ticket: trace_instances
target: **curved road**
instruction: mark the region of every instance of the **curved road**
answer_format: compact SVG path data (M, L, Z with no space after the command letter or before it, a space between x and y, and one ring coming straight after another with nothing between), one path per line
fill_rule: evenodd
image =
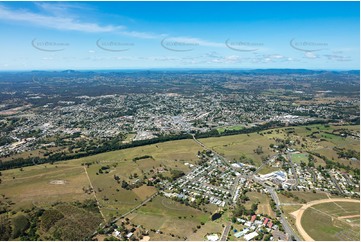
M349 202L360 203L360 201L359 200L355 200L343 198L335 198L331 199L325 199L312 201L304 205L298 210L292 213L290 213L296 217L296 224L297 229L302 237L307 241L314 241L307 233L302 226L301 221L301 219L305 210L308 208L318 204L334 202Z

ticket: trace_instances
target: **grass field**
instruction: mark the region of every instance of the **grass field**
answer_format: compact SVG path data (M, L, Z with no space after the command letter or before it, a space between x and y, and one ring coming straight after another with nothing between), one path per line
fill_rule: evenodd
M310 208L305 211L301 221L304 228L311 237L316 240L332 240L345 241L349 240L358 241L360 238L360 230L359 219L354 220L350 219L340 218L342 216L356 215L360 215L360 207L359 203L335 202L337 203L329 203L316 205Z
M272 172L280 170L282 168L277 167L273 167L266 165L264 165L259 171L258 169L258 173L264 175L262 174L267 174Z
M18 169L10 170L6 171L2 171L2 182L0 185L0 194L3 194L11 199L15 204L13 209L21 208L28 205L34 204L38 206L46 206L54 202L61 201L67 201L82 200L92 198L92 196L85 193L81 188L89 186L89 183L85 174L83 167L65 164L62 163L57 165L42 165L23 168L23 172Z
M315 200L326 199L329 197L324 193L320 193L306 192L292 191L292 192L295 196L299 197L299 201L303 200L303 199L307 202L309 202Z
M270 143L275 144L275 139L286 139L288 138L293 141L299 140L301 143L296 143L291 147L303 152L311 151L324 155L329 159L333 159L346 165L357 167L359 166L359 162L353 162L353 163L346 159L338 159L338 155L333 149L333 147L337 147L351 149L358 151L360 146L359 141L352 138L351 137L343 138L337 135L331 134L334 130L342 128L352 130L358 130L360 125L350 126L336 126L314 125L304 126L292 127L294 132L287 134L286 129L284 128L271 129L267 131L261 131L260 134L254 133L248 134L244 134L212 138L200 139L204 144L231 160L238 160L243 153L248 159L252 159L258 165L260 165L262 156L272 155L276 154L269 148ZM295 155L295 162L299 162L307 157L303 156L308 154L304 153L298 157ZM263 153L258 156L254 151L257 147L261 145ZM325 165L324 161L317 159L316 165ZM314 134L314 138L310 136L315 132L320 132Z
M229 126L221 127L217 128L217 130L220 134L221 133L225 132L225 130L240 130L244 129L244 126L240 125L235 125L233 126Z
M272 142L268 137L264 136L254 133L250 134L244 134L228 136L213 138L201 139L199 140L208 147L213 149L217 152L224 155L227 158L231 160L239 160L243 153L248 159L252 159L259 167L262 161L262 156L274 155L274 152L268 147ZM258 146L262 146L263 153L258 155L254 151Z
M308 163L308 159L309 155L306 153L298 153L300 154L294 153L296 154L292 154L291 157L292 162L295 163L300 164L302 162L307 164Z
M203 226L195 233L190 234L188 237L189 240L194 241L202 241L206 240L205 236L208 234L212 234L217 233L215 234L221 235L223 230L222 223L221 223L218 221L209 221L207 222L206 222L204 226Z
M209 220L211 215L209 213L205 213L190 207L183 205L168 198L157 196L150 202L133 213L127 216L134 224L141 224L144 228L149 229L153 229L162 231L165 234L161 237L168 236L172 238L169 234L174 234L182 238L190 235L194 233L192 229L197 227L201 222L205 223ZM151 235L151 239L154 240L155 235Z
M197 151L203 149L191 140L181 140L151 145L104 153L79 159L59 162L52 165L50 164L26 167L21 170L17 169L2 171L0 189L0 193L8 197L15 203L14 208L19 207L30 206L34 204L45 206L57 201L66 201L83 200L94 196L91 194L86 194L82 189L90 186L89 181L81 164L87 162L94 162L87 170L91 182L97 194L98 199L101 203L103 212L107 218L128 211L155 192L154 187L141 187L132 191L128 191L121 188L119 184L114 180L114 175L118 175L122 180L126 180L130 182L137 179L129 179L129 175L137 173L140 179L145 174L150 177L152 169L161 167L169 169L177 169L185 172L189 172L189 167L184 165L184 162L193 163L197 160ZM106 165L110 165L109 173L105 173L96 175L101 167ZM153 159L140 159L133 163L133 158L139 157L145 155L151 155ZM52 184L52 181L62 181L62 184ZM165 171L164 175L168 175Z
M301 237L298 233L297 229L295 225L296 220L294 216L293 216L289 214L301 208L303 206L301 205L292 205L290 206L281 206L281 208L287 219L287 220L293 229L293 231L299 235ZM280 198L280 195L279 196Z

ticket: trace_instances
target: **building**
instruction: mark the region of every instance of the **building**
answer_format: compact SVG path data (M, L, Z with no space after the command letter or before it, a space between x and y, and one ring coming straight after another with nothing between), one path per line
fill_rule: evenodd
M268 223L269 219L267 218L266 217L263 223L263 225L266 225Z
M247 229L245 229L234 234L235 237L238 238L239 238L243 236L250 231L248 230L250 229L245 228Z
M208 235L206 236L208 241L218 241L219 240L219 236L216 234L210 234L212 235Z
M251 233L250 233L244 236L244 237L246 241L250 241L251 240L257 236L258 236L258 233L257 232L253 232Z

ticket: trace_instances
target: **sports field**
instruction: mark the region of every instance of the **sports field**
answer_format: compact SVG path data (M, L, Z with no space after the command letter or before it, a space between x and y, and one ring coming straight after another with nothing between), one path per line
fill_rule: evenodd
M315 240L321 240L354 241L358 241L360 238L360 203L340 202L329 202L326 203L315 205L306 209L303 214L301 221L302 226L308 234L310 236Z

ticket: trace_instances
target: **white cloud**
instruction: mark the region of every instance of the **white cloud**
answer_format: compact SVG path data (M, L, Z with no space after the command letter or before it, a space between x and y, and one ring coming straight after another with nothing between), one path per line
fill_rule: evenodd
M36 13L25 10L13 10L0 5L0 20L19 22L26 24L60 30L69 31L75 31L91 33L110 33L110 32L136 38L145 39L149 39L160 38L166 36L165 34L158 34L128 30L126 26L120 25L100 25L96 23L80 21L78 18L70 15L67 9L72 8L83 8L74 4L68 5L70 4L37 3L37 6L48 13L46 14Z
M306 58L313 59L319 58L320 57L313 52L305 52L304 55Z
M27 24L31 24L44 27L61 30L69 30L85 32L93 33L112 32L121 30L125 28L124 26L115 26L111 25L101 26L95 23L81 22L73 18L69 17L50 16L31 12L24 10L11 10L0 5L0 20L21 22Z

